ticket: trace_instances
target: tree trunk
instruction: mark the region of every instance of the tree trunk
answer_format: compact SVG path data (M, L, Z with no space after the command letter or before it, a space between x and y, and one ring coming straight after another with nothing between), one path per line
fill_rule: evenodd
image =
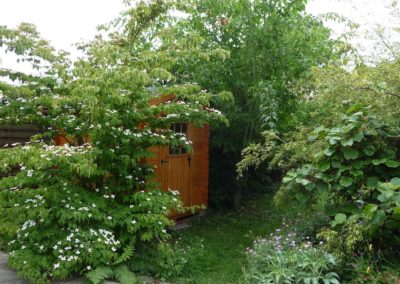
M242 190L242 186L240 181L236 181L235 185L236 183L235 189L233 195L233 208L237 211L239 211L241 208L241 204Z

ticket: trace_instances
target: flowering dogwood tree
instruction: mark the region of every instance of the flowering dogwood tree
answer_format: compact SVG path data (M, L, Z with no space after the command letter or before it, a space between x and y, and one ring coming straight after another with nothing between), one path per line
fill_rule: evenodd
M52 278L64 279L74 274L88 274L93 281L112 276L129 283L133 276L124 265L132 256L137 242L165 241L169 238L165 228L173 223L167 216L182 205L176 191L161 192L152 178L153 169L142 162L149 154L148 147L158 145L186 146L190 150L190 142L186 137L171 131L169 125L176 122L191 122L199 126L212 121L224 122L225 118L216 110L209 107L211 95L194 83L186 72L192 64L198 65L203 61L225 59L229 55L222 49L202 50L200 36L191 33L177 41L171 24L175 19L167 12L175 6L173 2L155 1L149 4L140 3L134 8L130 8L111 24L101 29L94 41L81 46L85 56L73 64L68 61L65 53L56 53L38 34L34 26L22 23L16 30L0 27L0 45L32 65L34 72L28 75L1 68L0 75L9 79L0 83L0 125L33 124L41 127L41 132L24 145L12 145L0 150L0 172L7 174L0 181L0 237L10 254L9 264L18 271L19 275L35 282L45 282ZM167 104L150 105L150 99L163 94L174 94L175 98ZM68 142L63 146L53 145L56 135L63 135Z

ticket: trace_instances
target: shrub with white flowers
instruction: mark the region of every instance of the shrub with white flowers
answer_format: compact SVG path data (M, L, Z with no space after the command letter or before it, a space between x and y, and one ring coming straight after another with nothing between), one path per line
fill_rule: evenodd
M184 72L185 67L215 57L227 58L222 50L203 50L200 40L188 42L189 36L198 39L197 35L188 35L182 43L173 36L174 30L168 25L159 25L159 21L169 21L168 10L174 7L173 2L156 0L149 4L140 3L134 8L130 8L90 43L81 46L86 56L73 64L68 61L64 53L56 53L45 40L40 39L34 25L22 24L16 29L0 28L0 46L28 62L40 72L27 74L1 69L0 76L7 77L9 81L0 81L0 125L34 124L42 130L27 143L10 145L0 150L0 172L6 176L0 179L0 244L10 253L9 264L21 276L35 283L46 283L50 278L63 279L76 275L86 274L92 282L99 282L108 276L130 284L133 276L124 265L133 256L136 244L164 242L170 237L165 229L173 223L168 216L174 210L179 210L181 203L175 192L161 192L153 177L153 168L142 161L150 155L147 148L158 145L185 146L190 150L190 142L186 137L171 131L169 125L178 122L190 122L200 126L211 121L225 122L225 118L208 104L212 95L203 90ZM175 98L165 104L149 105L154 96L173 93ZM56 146L54 142L56 135L62 135L68 142L65 146Z

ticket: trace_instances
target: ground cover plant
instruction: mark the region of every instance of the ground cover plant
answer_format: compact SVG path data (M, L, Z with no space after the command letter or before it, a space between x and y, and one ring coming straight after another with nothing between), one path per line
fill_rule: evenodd
M331 254L327 252L320 246L314 246L308 237L301 235L305 232L299 232L288 227L296 229L293 220L288 224L282 221L283 228L276 228L274 233L272 233L266 238L257 239L254 243L253 247L248 250L248 270L245 274L246 283L335 283L339 283L339 276L335 271L337 263L335 257Z

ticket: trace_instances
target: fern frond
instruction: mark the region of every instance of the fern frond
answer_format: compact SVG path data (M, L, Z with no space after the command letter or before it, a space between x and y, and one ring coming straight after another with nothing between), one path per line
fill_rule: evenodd
M105 279L113 277L114 273L112 269L109 267L99 267L89 272L85 275L86 277L91 283L96 284L101 284Z
M137 283L137 279L134 273L130 271L128 267L125 265L119 265L121 266L117 266L114 270L115 279L119 281L122 284L132 284Z
M114 263L114 265L120 264L122 263L126 263L133 255L133 251L134 249L132 245L130 245L126 247L124 251L117 259Z

